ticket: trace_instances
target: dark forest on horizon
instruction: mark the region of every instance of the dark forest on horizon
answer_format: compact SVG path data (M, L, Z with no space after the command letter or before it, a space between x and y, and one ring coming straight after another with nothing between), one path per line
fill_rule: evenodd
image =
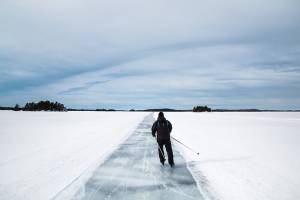
M254 108L246 109L213 109L207 106L208 105L202 106L198 105L193 107L192 109L183 109L161 108L139 109L113 109L111 108L107 109L103 108L91 109L83 109L67 108L61 103L55 102L51 102L47 100L45 101L40 101L36 103L34 102L29 102L24 105L24 107L22 107L18 104L17 103L14 107L4 106L0 106L0 110L26 111L102 111L106 112L113 111L120 111L141 112L160 112L158 111L167 112L299 112L300 110L293 110L261 109L252 109Z

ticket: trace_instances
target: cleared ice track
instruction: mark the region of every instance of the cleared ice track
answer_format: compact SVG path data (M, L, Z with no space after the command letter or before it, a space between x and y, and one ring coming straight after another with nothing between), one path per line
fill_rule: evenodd
M151 114L141 122L133 134L102 164L96 169L91 177L85 184L82 189L78 190L72 198L77 200L80 199L84 200L101 199L110 199L114 200L125 199L131 200L136 199L154 199L152 200L162 199L166 200L170 199L174 200L185 199L203 199L196 185L196 183L186 166L183 158L173 145L175 167L171 168L167 163L164 167L159 162L157 150L157 144L155 140L151 135L150 129L154 120Z

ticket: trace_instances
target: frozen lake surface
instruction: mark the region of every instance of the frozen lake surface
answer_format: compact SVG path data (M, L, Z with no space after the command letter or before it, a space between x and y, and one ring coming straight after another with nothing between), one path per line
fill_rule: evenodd
M154 118L150 115L148 115L129 138L116 149L112 155L102 164L96 169L90 178L75 194L72 199L139 199L170 199L174 200L185 199L195 199L199 200L203 199L191 174L187 168L184 159L174 147L173 152L174 150L175 167L171 168L167 163L164 167L159 162L157 150L157 144L150 131Z
M80 177L84 177L94 169L124 141L131 135L138 125L148 113L128 112L26 112L0 111L0 199L19 200L29 200L52 199L54 196Z
M197 155L181 145L172 140L176 166L173 170L168 164L161 166L158 159L156 143L150 132L150 127L157 114L137 112L24 112L0 111L0 199L21 200L60 199L169 199L184 199L261 200L291 200L300 199L300 158L300 112L220 113L165 113L166 118L173 124L172 136L201 154Z

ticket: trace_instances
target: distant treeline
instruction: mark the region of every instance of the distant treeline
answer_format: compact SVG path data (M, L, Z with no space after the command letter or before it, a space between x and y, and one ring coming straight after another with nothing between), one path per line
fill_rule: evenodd
M15 105L15 107L0 107L0 110L7 110L22 111L20 110L27 111L67 111L67 110L64 105L64 104L56 102L51 102L47 100L45 101L40 101L36 103L34 102L30 102L26 103L24 107L20 107L20 105L18 104Z
M0 110L14 110L14 107L4 107L2 106L1 105Z
M69 108L66 110L71 111L125 111L127 110L122 110L108 109L77 109Z
M196 106L192 109L173 109L167 108L157 109L153 109L137 110L132 109L129 111L137 111L154 112L161 112L159 111L164 112L211 112L212 110L212 109L206 106Z
M106 111L121 111L142 112L161 112L159 111L166 112L300 112L300 110L271 110L249 109L212 109L209 107L205 105L206 106L202 106L196 105L198 106L193 107L193 109L178 109L164 108L142 109L119 110L115 109L103 109L105 108L97 109L80 109L66 108L63 104L56 102L51 102L47 100L45 101L41 101L37 103L33 102L30 102L26 103L24 107L20 107L17 103L14 107L1 107L0 105L0 110L13 110L18 111L22 110L27 111Z
M277 111L282 111L280 110L267 110L251 109L216 109L212 111L217 112L257 112L270 111L268 112Z
M161 108L154 108L156 109L152 109L136 110L132 109L129 111L134 111L149 112L161 112L159 111L164 112L189 112L192 110L185 110L177 109L163 108L159 109Z
M41 101L37 103L33 102L27 103L26 104L23 109L25 111L66 111L65 105L57 102L43 101Z
M192 111L195 112L210 112L213 110L207 106L195 106Z

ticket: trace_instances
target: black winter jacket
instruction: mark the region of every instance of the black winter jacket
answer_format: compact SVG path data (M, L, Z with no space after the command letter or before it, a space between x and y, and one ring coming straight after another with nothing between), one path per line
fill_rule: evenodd
M172 124L167 120L163 117L164 118L158 118L154 123L152 127L152 134L154 138L157 131L157 140L170 140L170 134L172 130Z

